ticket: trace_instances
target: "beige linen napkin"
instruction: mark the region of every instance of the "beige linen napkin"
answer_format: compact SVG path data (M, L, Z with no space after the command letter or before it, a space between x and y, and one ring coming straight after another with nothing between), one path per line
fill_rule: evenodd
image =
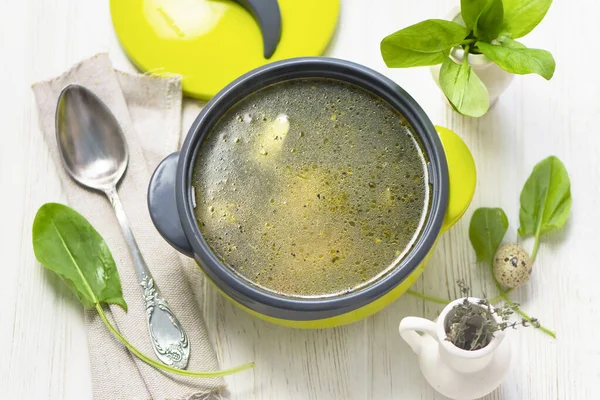
M88 190L75 183L62 168L55 136L55 110L60 91L71 82L87 86L104 101L115 115L124 132L130 154L128 169L119 186L119 193L144 257L159 287L188 334L191 346L188 370L211 371L219 368L215 353L207 334L202 315L182 270L183 266L177 252L162 239L152 224L146 204L146 193L150 176L159 161L178 147L181 127L181 82L179 77L162 77L126 74L114 70L107 55L101 54L76 65L62 75L51 80L34 84L33 88L38 106L42 132L63 184L70 206L85 216L104 238L110 247L120 274L124 297L129 307L127 314L118 306L111 305L109 313L120 332L135 346L147 355L154 357L146 324L145 310L131 256L109 202L103 193ZM204 379L186 378L160 372L133 357L106 329L94 310L85 313L92 370L94 398L98 400L179 399L206 399L219 398L224 385L224 379Z

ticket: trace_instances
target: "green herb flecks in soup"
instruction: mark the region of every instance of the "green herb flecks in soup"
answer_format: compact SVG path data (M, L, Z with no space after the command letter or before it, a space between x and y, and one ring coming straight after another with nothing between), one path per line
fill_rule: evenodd
M248 96L225 114L202 144L196 159L192 183L196 197L195 214L202 233L216 255L239 275L254 284L272 292L294 297L318 297L338 295L364 286L380 277L396 265L412 246L423 225L429 201L429 191L425 157L415 137L399 113L387 103L363 89L338 81L322 79L299 79L272 85Z

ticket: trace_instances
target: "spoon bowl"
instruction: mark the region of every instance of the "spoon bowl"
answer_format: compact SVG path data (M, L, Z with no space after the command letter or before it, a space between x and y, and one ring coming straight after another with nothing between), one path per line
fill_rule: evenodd
M122 177L127 167L128 159L128 153L122 130L117 120L102 100L87 88L76 84L71 84L64 88L60 95L56 113L57 128L56 133L61 157L64 165L70 175L79 183L90 188L105 191L113 187Z

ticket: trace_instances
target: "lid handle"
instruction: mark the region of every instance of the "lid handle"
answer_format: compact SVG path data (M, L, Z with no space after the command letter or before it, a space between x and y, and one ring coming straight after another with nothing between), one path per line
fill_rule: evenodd
M281 15L279 6L277 0L234 0L245 8L254 18L260 27L263 39L264 57L267 59L271 58L277 47L281 36Z

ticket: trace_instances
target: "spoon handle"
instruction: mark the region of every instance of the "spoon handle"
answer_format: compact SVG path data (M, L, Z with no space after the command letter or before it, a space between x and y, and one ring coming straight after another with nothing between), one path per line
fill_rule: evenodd
M115 187L105 191L112 205L121 228L126 242L133 257L136 274L141 286L146 309L148 327L154 351L159 360L167 365L182 369L186 369L189 357L190 348L187 334L154 283L152 276L144 260L134 236L124 209Z

